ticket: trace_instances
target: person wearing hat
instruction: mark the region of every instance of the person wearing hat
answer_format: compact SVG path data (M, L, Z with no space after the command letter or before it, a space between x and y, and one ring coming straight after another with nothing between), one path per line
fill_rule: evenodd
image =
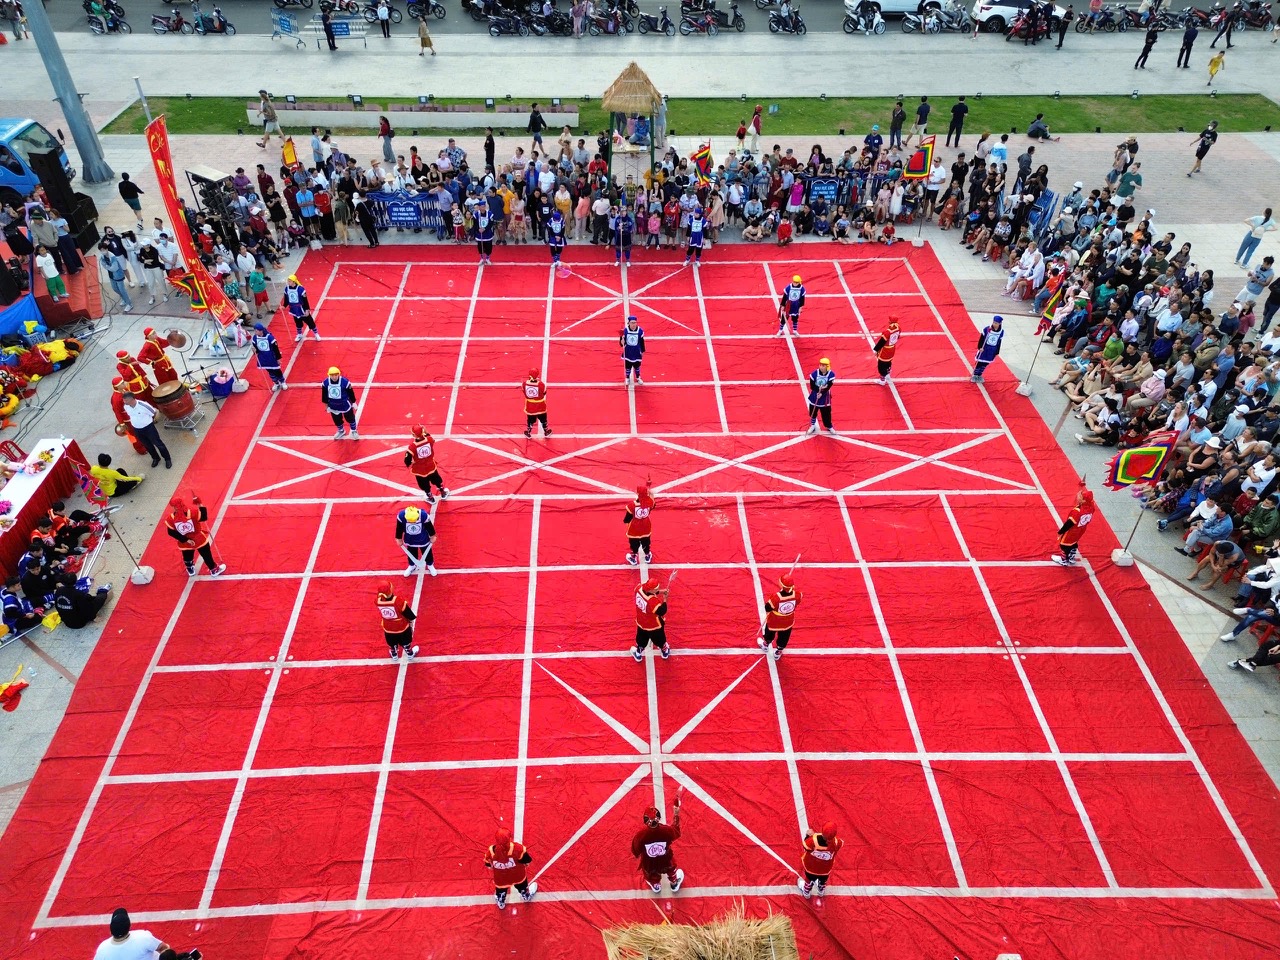
M117 434L127 437L135 450L140 454L145 454L149 451L134 432L126 406L125 399L131 392L123 377L117 376L112 379L112 393L110 402L113 413L117 420Z
M776 336L781 337L785 334L788 318L790 319L792 334L799 336L798 326L801 310L805 302L806 291L801 276L798 274L793 276L791 283L784 289L779 300L778 313L779 327Z
M672 844L681 837L681 818L680 799L678 795L673 808L672 821L670 825L662 823L662 812L655 806L648 806L642 815L643 826L634 836L631 843L631 851L638 861L638 867L652 893L660 893L662 876L668 877L672 894L678 892L685 879L684 871L676 866Z
M1166 371L1162 369L1153 370L1151 375L1143 381L1138 391L1126 402L1125 409L1132 415L1140 410L1154 406L1161 402L1166 392Z
M689 217L686 256L684 263L687 267L692 261L696 267L700 263L704 246L707 242L705 238L706 222L701 204L693 207Z
M514 887L525 903L531 902L538 889L538 883L527 878L527 868L533 859L527 848L521 843L514 841L511 832L504 826L496 831L495 843L487 848L484 859L484 868L492 872L495 891L496 906L500 911L505 908L510 889Z
M543 436L548 437L553 433L548 424L546 386L540 377L540 369L534 368L529 371L529 376L522 385L526 423L525 436L530 439L535 423L541 423Z
M636 565L642 552L646 563L652 563L651 540L653 526L651 516L656 503L645 483L637 487L637 497L625 508L624 519L629 549L625 557L627 564Z
M898 314L889 314L888 323L873 347L877 360L878 382L882 385L886 385L891 374L892 363L896 352L896 346L901 334Z
M306 288L300 284L296 275L290 275L287 280L280 305L286 308L293 320L297 334L294 342L301 342L305 339L307 328L314 335L314 339L318 342L322 339L318 332L317 326L311 311Z
M125 350L120 350L116 352L117 361L116 368L128 391L140 399L148 403L153 403L152 386L141 363Z
M488 204L482 197L472 210L475 226L475 242L481 265L490 265L494 241L494 217Z
M333 439L343 439L347 433L345 424L350 424L350 435L352 439L359 439L356 416L357 408L357 401L353 386L337 366L331 366L326 377L322 382L322 400L337 429Z
M1073 508L1058 530L1058 544L1061 554L1054 554L1049 559L1061 566L1072 566L1078 562L1078 544L1094 515L1095 511L1094 495L1086 486L1081 482Z
M808 411L810 423L806 433L812 435L818 432L818 420L819 414L828 433L835 434L832 424L832 407L831 388L836 378L828 358L824 357L819 360L819 365L809 376Z
M883 137L880 132L880 128L878 124L873 124L869 133L864 139L864 146L873 166L878 158L883 146Z
M803 844L802 868L805 877L798 879L798 888L805 898L809 899L816 884L819 899L823 895L836 857L843 845L843 839L839 838L836 824L831 821L824 823L821 832L816 832L811 828L807 830Z
M633 375L635 384L644 384L641 375L641 365L646 348L643 329L639 326L637 316L628 316L624 330L620 334L619 341L623 351L622 358L624 362L624 384L630 385Z
M166 532L178 543L185 568L189 576L196 576L195 556L198 552L212 577L220 576L226 569L226 565L216 561L212 552L212 539L208 527L208 510L198 496L193 496L190 507L182 498L176 496L170 500L170 511L165 517Z
M272 381L272 391L288 389L281 363L281 351L277 340L261 322L254 324L254 332L250 339L259 368L268 374Z
M402 651L410 661L419 653L419 647L413 643L413 625L416 615L407 601L397 596L390 581L384 581L378 585L375 602L391 660L398 660Z
M146 930L132 930L130 918L126 909L120 906L112 912L109 923L110 937L102 942L96 950L94 960L147 960L170 949L168 945L157 938Z
M434 565L433 543L437 536L431 515L417 506L411 505L400 510L397 515L395 537L397 544L409 559L409 565L405 572L406 577L424 569L433 577L438 574Z
M789 641L794 624L796 610L803 596L795 587L792 574L788 573L781 576L778 582L778 590L767 598L764 605L764 620L761 632L757 642L760 647L767 652L772 644L774 661L779 660Z
M170 343L152 327L146 327L143 332L144 342L137 356L137 362L148 364L152 369L157 386L170 382L178 381L179 377L165 349Z
M975 364L971 377L971 382L980 384L984 382L983 375L985 370L999 355L1004 334L1002 317L996 314L989 325L984 328L980 335L975 356Z
M650 577L636 588L634 603L636 610L636 641L631 653L635 662L643 662L645 648L651 644L661 655L664 660L669 658L671 650L665 632L665 617L668 612L667 596L669 591L655 577Z
M565 221L561 212L557 209L552 212L544 230L544 239L549 251L553 268L559 268L563 251L567 243Z
M404 454L404 464L409 468L427 503L432 504L437 501L430 491L434 483L442 500L450 497L450 491L444 485L437 463L434 450L435 440L422 424L417 424L412 428L410 441Z

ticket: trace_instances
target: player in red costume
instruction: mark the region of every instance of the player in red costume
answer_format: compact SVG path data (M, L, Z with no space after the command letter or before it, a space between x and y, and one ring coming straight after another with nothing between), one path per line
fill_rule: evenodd
M416 617L408 602L396 596L390 581L384 581L378 585L375 603L392 660L398 660L402 648L409 659L415 658L419 651L419 647L413 643L413 629L412 624Z
M896 351L896 346L901 334L899 318L896 314L889 314L888 323L873 348L877 358L878 382L883 385L887 383L891 373L892 364Z
M1053 555L1049 558L1063 567L1075 565L1078 561L1078 544L1094 515L1096 509L1092 492L1082 483L1074 507L1058 531L1058 542L1062 555Z
M123 378L119 376L112 379L112 387L111 406L119 424L123 425L125 431L123 435L129 439L136 452L140 454L147 454L147 450L133 432L130 421L125 410L124 397L130 392Z
M632 651L633 659L642 663L645 649L650 643L660 652L663 659L667 659L670 654L670 647L665 634L665 617L668 611L667 598L668 592L656 578L650 578L637 588L634 600L636 608L636 643Z
M779 581L779 589L766 599L764 626L757 643L766 651L773 645L773 659L778 660L788 644L795 619L795 612L803 596L795 587L791 574L784 574Z
M673 819L670 825L662 824L661 813L655 806L648 807L643 814L644 827L634 835L631 846L633 856L638 858L638 867L650 889L655 893L661 893L661 880L664 874L668 879L673 893L678 892L685 879L684 872L676 866L672 843L681 837L680 818L680 803L678 798L673 810Z
M629 541L629 551L626 556L626 563L633 565L638 564L638 553L643 549L645 562L650 564L653 560L651 549L652 522L651 517L655 504L647 485L642 485L637 488L637 497L626 509L623 522L627 524L626 534Z
M146 327L143 332L145 340L137 356L138 361L151 366L157 385L179 380L179 376L167 355L166 349L170 344L153 327Z
M513 840L510 832L505 828L499 828L495 837L495 843L487 848L484 860L485 868L492 871L495 890L496 906L501 910L505 908L510 887L514 887L526 903L531 902L538 889L537 882L527 880L527 868L532 859L525 845Z
M418 424L413 427L411 441L407 446L404 458L405 465L409 467L418 485L423 492L428 503L435 503L436 499L431 492L432 483L438 488L441 499L447 499L451 492L444 486L435 457L434 438L426 431L424 426Z
M178 542L185 567L189 576L196 575L195 556L198 552L209 570L211 576L220 576L226 569L226 565L215 561L212 551L212 539L207 527L209 513L199 497L194 496L190 508L180 496L170 500L170 512L166 515L165 523L168 534Z
M843 840L837 836L837 825L829 820L823 825L821 833L816 833L811 829L807 832L803 845L803 857L802 866L805 876L798 880L798 886L804 897L808 899L816 883L819 897L823 895L835 858L843 845Z
M125 350L119 350L117 354L117 370L127 387L128 391L147 403L154 404L151 384L142 365Z
M548 420L546 394L546 384L540 379L540 369L534 368L529 371L529 376L522 386L526 419L526 427L524 434L527 438L531 437L535 423L541 423L544 436L550 436L552 432L548 425Z

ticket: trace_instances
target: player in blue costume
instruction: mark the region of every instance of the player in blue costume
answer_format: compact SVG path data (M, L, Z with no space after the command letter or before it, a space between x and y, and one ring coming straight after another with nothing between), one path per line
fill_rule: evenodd
M566 245L565 220L558 209L553 212L545 227L544 238L550 252L552 264L557 267L560 265L562 253Z
M397 514L395 537L397 543L404 551L409 559L409 565L405 572L407 577L425 568L426 572L434 577L437 573L434 563L433 543L436 537L436 531L430 514L416 506L407 506Z
M819 362L819 367L810 373L809 380L808 411L811 422L806 433L812 435L818 432L817 422L820 415L828 433L836 433L832 425L832 400L830 390L836 378L828 358L824 357Z
M612 243L615 255L615 266L619 266L624 262L629 265L630 261L632 244L635 222L627 208L623 205L614 218L614 223L612 233Z
M495 226L492 212L486 201L482 200L474 207L475 230L475 239L481 265L489 265L493 247Z
M999 354L1004 333L1003 328L1003 317L995 315L990 324L982 332L978 342L974 369L970 379L975 383L983 383L983 372L988 365L996 360Z
M255 323L251 342L259 368L267 373L272 381L272 390L288 388L281 365L281 353L277 340L262 323Z
M700 262L703 249L706 226L702 208L698 206L693 209L689 220L686 258L684 264L688 266L692 259L695 264Z
M312 314L305 287L301 286L296 275L290 275L287 280L281 302L282 306L286 308L294 323L297 333L294 342L300 342L306 337L306 327L313 333L316 341L322 340Z
M796 336L800 335L798 327L801 310L804 305L806 291L799 274L793 276L792 282L784 289L780 297L778 309L779 328L776 336L780 337L784 336L788 318L790 319L792 333Z
M633 373L635 384L643 384L640 374L642 361L645 350L644 332L635 316L629 316L625 327L620 335L620 345L622 349L622 357L624 361L624 384L630 384Z
M351 439L359 439L356 417L356 398L353 386L337 366L329 367L328 375L321 383L322 399L337 429L334 439L340 439L346 436L344 421L351 426Z

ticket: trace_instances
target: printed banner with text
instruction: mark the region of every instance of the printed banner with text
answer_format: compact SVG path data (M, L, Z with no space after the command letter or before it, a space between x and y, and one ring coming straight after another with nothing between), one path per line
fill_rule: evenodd
M148 146L173 235L189 272L180 279L180 286L190 292L192 311L210 310L222 325L236 321L238 313L234 305L219 285L213 281L200 259L179 203L166 125L164 116L160 116L147 125L146 132Z

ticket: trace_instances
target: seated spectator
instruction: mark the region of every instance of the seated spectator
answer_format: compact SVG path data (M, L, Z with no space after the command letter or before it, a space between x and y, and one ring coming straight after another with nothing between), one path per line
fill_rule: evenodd
M43 609L35 606L26 598L18 595L19 579L11 576L0 591L0 602L3 612L3 621L12 634L21 634L40 624L44 615Z
M135 489L145 478L141 476L130 476L112 467L112 459L109 454L98 454L96 465L90 468L90 474L96 479L103 494L109 497L121 496Z
M1231 518L1221 506L1215 503L1207 518L1194 522L1184 545L1174 549L1185 556L1193 556L1199 549L1230 537L1234 529L1234 524Z
M1221 579L1225 579L1228 574L1245 563L1245 555L1240 546L1230 540L1218 540L1198 563L1192 573L1185 578L1190 581L1197 580L1201 571L1208 565L1211 574L1210 578L1201 588L1208 591Z
M78 584L63 584L58 585L54 598L54 606L65 625L73 629L80 629L98 620L98 615L109 598L112 588L111 584L104 585L91 592L88 585L82 590Z

